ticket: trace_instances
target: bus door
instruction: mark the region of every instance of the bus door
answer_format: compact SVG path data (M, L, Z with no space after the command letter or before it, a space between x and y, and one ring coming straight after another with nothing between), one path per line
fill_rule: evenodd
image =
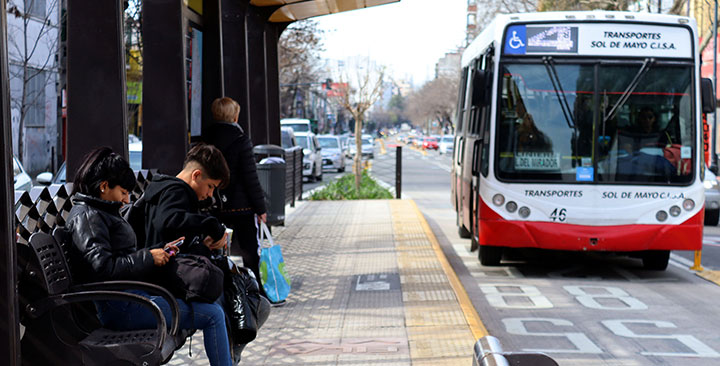
M472 234L473 226L473 217L476 212L475 208L477 199L477 178L474 173L474 168L475 158L480 147L479 130L480 132L480 118L481 104L478 100L482 100L485 93L484 87L485 73L482 69L484 56L475 60L471 65L468 80L469 91L464 110L465 126L464 143L463 150L464 160L462 164L462 226Z
M474 138L472 153L471 171L472 179L472 188L471 197L472 209L471 216L472 220L471 225L472 240L471 249L473 250L477 249L479 234L479 208L481 180L481 174L486 177L488 173L489 132L491 111L491 103L493 91L492 87L493 75L493 54L491 48L482 58L477 66L480 71L476 72L473 82L471 117L472 134Z
M462 230L461 220L462 214L462 178L463 156L463 147L465 130L464 115L465 96L467 92L468 74L469 68L467 67L462 70L459 86L459 93L456 117L456 122L454 143L453 150L453 158L451 178L451 201L457 213L457 223L460 228L460 236L464 237Z

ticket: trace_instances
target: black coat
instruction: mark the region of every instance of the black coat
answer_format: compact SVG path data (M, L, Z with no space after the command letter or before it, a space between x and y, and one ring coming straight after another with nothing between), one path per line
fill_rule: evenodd
M71 210L67 220L66 230L71 234L72 242L69 252L75 280L79 282L90 282L112 280L137 280L142 279L151 273L154 267L154 261L148 249L137 250L135 234L131 226L119 215L120 202L113 202L77 193L73 199L74 205Z
M219 191L219 195L222 200L220 214L225 217L240 214L250 215L255 214L260 215L266 212L264 192L260 184L257 174L252 142L237 123L223 122L213 122L204 134L204 141L215 146L222 152L230 170L230 183L226 188Z
M187 246L194 237L200 237L201 240L209 235L216 241L222 238L226 228L217 218L200 213L199 201L196 194L190 186L181 179L166 175L156 174L144 192L144 198L146 202L145 216L146 247L162 247L167 243L183 236L187 242L181 246L180 251L188 253ZM209 255L209 249L203 245L197 245L190 251L199 254Z

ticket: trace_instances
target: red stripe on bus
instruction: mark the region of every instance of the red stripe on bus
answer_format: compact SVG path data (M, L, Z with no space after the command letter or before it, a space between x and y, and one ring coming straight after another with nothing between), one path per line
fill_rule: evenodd
M704 215L703 210L681 224L675 225L642 225L638 224L628 225L594 226L545 222L505 220L492 208L480 199L480 211L477 230L480 245L519 247L577 251L617 251L621 252L651 250L700 250L702 246L702 235ZM591 239L595 239L595 245L591 245Z

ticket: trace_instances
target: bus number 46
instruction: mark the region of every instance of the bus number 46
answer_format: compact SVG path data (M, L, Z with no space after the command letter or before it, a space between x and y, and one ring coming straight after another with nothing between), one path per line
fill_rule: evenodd
M560 209L556 208L551 212L550 217L554 223L555 221L564 222L566 219L567 210L564 208Z

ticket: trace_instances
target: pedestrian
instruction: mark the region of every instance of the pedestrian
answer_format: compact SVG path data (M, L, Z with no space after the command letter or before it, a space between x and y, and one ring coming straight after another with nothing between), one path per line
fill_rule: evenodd
M214 190L228 182L229 174L227 165L220 151L212 145L198 144L187 153L182 169L175 177L161 174L154 175L143 196L146 203L145 218L146 247L156 247L176 236L185 236L185 243L194 242L194 238L198 237L201 244L183 248L183 252L202 255L210 257L213 250L220 249L226 245L225 227L217 218L200 212L200 202L212 197Z
M231 98L223 97L213 101L211 108L214 120L204 134L204 140L208 143L214 145L221 151L227 162L230 170L230 182L227 187L219 190L217 208L218 216L233 232L232 242L230 250L231 255L240 255L243 259L243 266L252 269L258 282L261 293L265 294L261 283L256 225L261 221L267 223L267 218L264 193L257 175L252 143L238 123L240 108L239 104Z
M177 236L152 248L137 249L137 239L131 226L120 215L119 210L122 205L129 203L129 193L136 184L134 173L125 159L106 147L97 149L88 154L76 174L73 189L73 207L68 217L66 228L72 239L68 256L73 264L74 278L82 283L115 280L137 280L151 282L154 269L166 265L170 258L169 252L177 252ZM188 303L176 298L179 310L179 329L202 329L204 337L205 351L211 365L227 366L232 364L224 313L221 305L195 302ZM104 326L116 330L130 330L155 328L157 320L149 309L139 303L116 301L97 301L96 305L99 317ZM168 325L173 321L169 304L161 296L152 296L143 290L128 291L148 298L160 308Z

